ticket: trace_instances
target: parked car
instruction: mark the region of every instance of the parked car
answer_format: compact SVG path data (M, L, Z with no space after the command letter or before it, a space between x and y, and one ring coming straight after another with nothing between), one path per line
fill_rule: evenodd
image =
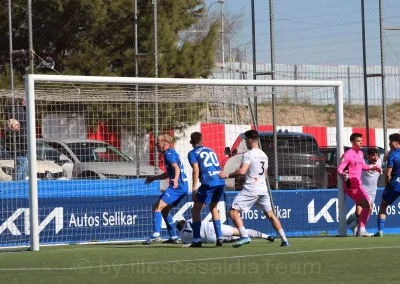
M335 146L320 148L320 151L324 154L325 158L325 162L328 176L328 188L337 188L337 150ZM385 153L384 148L371 146L370 148L376 148L383 163L382 165L383 173L378 180L378 187L384 187L384 175L386 171L386 163L383 162L383 157ZM368 149L367 147L361 147L365 158L367 157L367 153ZM346 146L345 146L344 150L345 152L351 148Z
M73 166L68 174L74 179L132 179L137 178L137 167L139 166L140 170L139 178L143 178L149 175L160 174L161 170L155 170L154 166L141 164L139 165L129 157L111 145L105 142L95 140L83 139L67 139L63 140L47 138L41 138L37 140L48 144L62 153L73 162Z
M42 154L43 152L52 153L52 155L60 157L62 154L50 146L44 143L38 142L37 145L37 178L43 180L63 180L68 179L66 171L54 160L50 160L45 158ZM10 152L3 147L0 147L0 181L12 181L12 178L15 172L15 164L13 156Z
M282 131L278 131L277 135L278 161L278 176L275 175L274 160L274 153L273 132L260 132L260 141L262 150L267 154L269 162L268 169L268 177L271 188L275 189L275 178L277 178L279 189L307 189L326 188L328 183L327 174L325 167L325 159L323 155L320 151L316 140L312 135L295 132ZM227 161L223 170L230 171L240 166L240 160L237 156L247 151L244 139L244 134L240 134L231 148L227 147L224 154L231 156ZM236 178L234 189L241 189L242 182ZM232 187L232 185L228 183L228 187Z

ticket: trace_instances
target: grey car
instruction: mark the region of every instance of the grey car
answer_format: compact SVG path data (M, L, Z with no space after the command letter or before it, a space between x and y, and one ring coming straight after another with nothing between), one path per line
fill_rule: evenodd
M137 163L113 146L105 142L95 140L83 139L66 139L62 140L46 138L41 138L37 141L42 141L48 144L62 153L72 161L74 165L70 173L73 179L128 179L143 178L150 175L153 175L162 173L160 169L155 170L154 166L139 164L140 173L137 177Z

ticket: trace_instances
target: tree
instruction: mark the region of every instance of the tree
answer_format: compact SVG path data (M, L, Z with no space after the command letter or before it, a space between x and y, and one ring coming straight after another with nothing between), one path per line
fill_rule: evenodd
M134 21L133 16L134 0L36 0L32 3L33 25L33 44L36 55L35 60L35 73L51 73L55 70L62 74L114 76L135 76L134 53ZM218 24L211 25L206 36L194 42L180 37L181 31L189 29L204 15L204 0L158 0L158 45L159 55L158 59L159 77L192 78L206 78L210 75L215 64L215 46L218 35ZM152 53L154 49L153 24L153 8L151 0L138 0L139 21L138 30L139 52ZM28 37L26 0L13 0L12 14L13 18L13 41L14 49L28 49ZM3 0L0 4L0 52L0 82L4 82L9 74L7 67L9 61L8 24L7 2ZM87 107L88 117L104 117L120 126L129 125L128 117L135 118L133 109L127 116L118 105L102 104L95 107ZM154 77L154 58L150 57L139 57L139 75L143 77ZM170 130L177 125L191 124L196 121L187 121L187 116L178 111L183 108L175 108L175 122L159 124ZM14 61L16 78L22 78L29 64L26 56ZM143 124L149 132L154 124L152 115L147 117ZM160 115L170 113L171 107L160 103ZM192 117L198 119L200 111ZM43 112L50 108L42 107ZM0 88L10 86L3 84Z

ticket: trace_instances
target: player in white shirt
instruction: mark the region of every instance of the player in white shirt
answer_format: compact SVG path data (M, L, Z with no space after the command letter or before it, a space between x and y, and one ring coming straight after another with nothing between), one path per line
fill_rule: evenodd
M243 154L243 159L240 168L228 175L223 172L219 173L220 178L231 178L242 175L245 175L245 181L243 189L235 198L229 211L229 215L232 220L239 231L241 237L240 240L233 244L233 247L239 247L250 242L251 240L247 231L244 226L243 221L240 216L240 212L247 212L253 205L262 210L280 236L282 240L281 246L289 246L289 242L287 240L283 229L279 220L275 215L271 205L266 178L268 166L268 157L259 147L259 135L257 131L253 130L249 130L244 133L246 145L249 151Z
M376 171L363 171L361 178L363 186L370 199L371 209L375 200L377 189L377 185L380 173ZM367 159L365 160L365 164L370 165L375 165L382 169L382 161L379 157L378 151L374 148L369 148L367 154ZM356 236L358 232L359 218L356 216L359 216L361 211L361 206L356 206L356 212L350 215L347 220L347 224L350 228L353 232Z
M190 244L193 242L192 223L192 218L187 220L180 220L176 222L176 227L179 232L180 230L180 239L183 244ZM216 243L217 238L214 226L212 222L204 221L201 224L200 234L202 243ZM240 235L238 229L232 226L226 225L221 225L222 234L222 238L224 242L230 242L239 240ZM253 238L260 238L265 239L271 242L274 242L274 237L251 229L247 229L248 235Z

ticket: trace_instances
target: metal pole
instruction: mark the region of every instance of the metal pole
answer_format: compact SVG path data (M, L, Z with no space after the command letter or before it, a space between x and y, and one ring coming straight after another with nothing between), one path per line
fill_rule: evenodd
M15 106L14 87L14 80L13 59L13 41L12 34L13 36L12 29L12 15L11 0L8 1L9 23L9 41L10 63L10 89L12 97L11 113L13 118L15 118ZM17 133L13 132L13 147L11 148L14 155L14 170L13 179L17 181L18 171L16 153L16 134Z
M384 36L383 17L383 13L382 0L379 0L379 7L380 29L380 40L381 62L381 75L382 85L381 83L382 91L382 107L383 125L384 147L385 152L386 152L388 147L387 148L388 143L387 142L387 129L386 102L386 92L385 71L385 62L384 41Z
M252 27L252 45L253 59L252 57L253 65L253 79L256 80L257 74L256 76L257 71L256 64L256 43L255 36L256 38L255 29L255 7L254 0L251 0L251 7ZM255 96L254 99L254 114L255 118L254 120L256 124L255 123L255 128L257 131L258 127L258 123L257 106L257 96ZM256 88L253 89L256 90Z
M294 80L298 80L298 66L296 65L294 65ZM298 90L296 86L294 90L295 94L295 98L297 102L298 96Z
M38 209L38 195L37 174L36 139L35 107L34 81L35 80L31 77L35 75L28 75L25 80L25 84L27 100L27 125L28 147L28 155L29 185L29 207L30 229L30 251L39 251L39 234Z
M350 106L351 104L351 79L350 66L347 67L347 71L348 87L348 102Z
M337 132L336 130L337 152L337 164L339 164L342 156L344 152L344 145L343 141L344 135L344 123L343 100L343 89L342 85L335 87L336 110L336 124ZM346 200L344 191L343 186L343 181L341 177L337 175L338 196L339 216L339 236L347 236L346 223Z
M28 21L29 39L29 59L30 65L28 74L33 74L34 72L34 58L33 41L32 22L32 0L28 0Z
M152 0L153 2L153 15L154 37L154 77L158 79L158 29L157 24L158 26L157 9L157 0ZM155 103L154 114L155 124L154 135L155 143L158 138L159 127L158 118L159 120L158 114L159 110L158 109L158 85L155 85ZM155 169L157 169L159 165L158 164L158 153L156 147L154 147L154 157Z
M223 13L224 0L220 0L221 6L221 29L220 38L221 44L222 68L223 79L225 79L225 56L224 39L224 11Z
M278 168L278 155L277 153L278 149L277 145L278 141L277 136L276 112L275 89L276 88L272 87L272 106L273 118L272 116L273 124L273 130L274 152L274 158L275 180L275 189L279 189L278 180L279 173ZM274 19L273 0L269 0L270 24L270 37L271 59L271 79L275 81L275 72L274 74L275 68L274 69L275 60L275 55L274 32Z
M363 60L364 80L364 89L365 109L366 129L366 133L367 147L369 148L370 144L369 129L369 125L368 104L368 94L367 79L367 75L366 54L366 49L365 28L365 19L364 0L361 0L361 10L362 16L361 14L362 20L362 40L363 56Z
M140 139L139 138L140 134L139 127L140 126L139 119L139 109L138 86L136 83L136 101L135 105L136 111L136 117L135 115L137 125L136 126L136 132L135 130L136 140L135 138L136 146L135 150L136 158L136 174L138 179L140 175L140 158L139 143ZM135 77L139 77L138 62L138 17L137 0L134 0L134 30L135 36L134 34L135 56Z

